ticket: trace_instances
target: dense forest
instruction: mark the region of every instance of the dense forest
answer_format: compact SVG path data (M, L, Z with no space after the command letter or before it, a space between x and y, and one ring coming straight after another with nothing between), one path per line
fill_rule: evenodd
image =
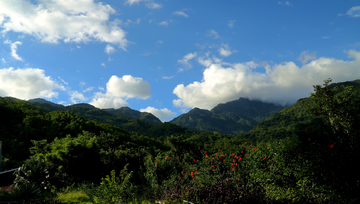
M169 123L147 122L141 119L123 118L112 110L101 110L85 106L76 106L61 110L62 106L56 108L54 104L41 105L9 97L0 97L0 139L3 143L1 166L1 171L21 167L13 173L0 174L0 201L36 201L40 203L72 203L64 198L68 195L78 195L77 203L153 203L157 200L183 204L183 200L196 203L359 203L360 179L359 171L360 153L360 132L359 128L360 108L359 80L332 85L328 79L323 86L317 85L309 98L301 99L294 105L271 114L254 128L248 132L235 135L228 135L217 132L202 132L191 130Z

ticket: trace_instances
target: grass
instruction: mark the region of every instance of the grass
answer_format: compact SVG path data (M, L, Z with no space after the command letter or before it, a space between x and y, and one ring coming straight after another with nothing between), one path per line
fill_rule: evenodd
M91 200L90 199L84 191L80 190L75 190L65 193L59 193L56 199L58 201L66 203L77 204L92 204Z

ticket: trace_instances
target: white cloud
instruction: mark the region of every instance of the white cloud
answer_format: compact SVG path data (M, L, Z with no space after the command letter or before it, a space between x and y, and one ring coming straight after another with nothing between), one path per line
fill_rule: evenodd
M347 15L355 18L360 17L360 6L355 6L351 8L346 12L345 16L346 15ZM337 15L339 16L344 15L342 14Z
M151 113L161 120L162 122L167 121L172 117L176 115L176 113L172 112L166 108L161 109L157 109L153 107L149 107L151 106L148 107L144 109L140 109L140 112L146 112Z
M6 63L5 59L3 58L1 59L3 63Z
M231 55L232 54L237 52L236 50L232 51L231 52L230 48L228 44L222 44L222 48L221 46L218 50L220 55L224 57L227 57Z
M243 97L281 104L294 103L299 99L305 97L309 97L309 93L313 91L312 85L323 84L323 80L329 78L333 79L333 83L347 81L351 81L360 78L359 65L360 67L360 52L353 50L348 51L349 58L354 58L354 60L346 61L322 57L312 61L299 67L293 62L287 62L272 66L263 64L267 73L260 73L253 70L261 66L253 62L235 64L226 68L219 64L213 64L203 72L203 78L201 82L196 81L186 86L179 84L173 91L179 99L173 101L173 105L181 108L190 107L197 107L205 109L210 109L220 103L223 103Z
M212 60L208 58L206 59L203 58L205 57L198 57L197 60L200 64L206 67L208 67L214 62Z
M83 95L84 94L77 92L79 91L73 91L72 93L71 91L70 97L71 95L70 100L71 102L75 104L78 102L76 101L84 101L88 99Z
M211 29L208 33L207 36L213 36L215 40L216 39L220 37L219 36L217 32L215 30Z
M189 63L189 59L190 60L196 57L197 55L197 54L195 51L194 53L190 53L184 56L182 60L178 60L178 62L184 65L189 69L193 68L191 67L193 66ZM182 72L184 69L181 69Z
M173 13L173 14L181 16L187 17L189 16L182 11L176 11L174 12Z
M96 3L92 0L74 1L55 0L49 1L40 1L41 4L34 4L30 1L22 0L14 0L10 1L0 1L0 16L4 17L0 25L3 29L1 33L5 34L10 31L26 34L34 36L42 42L51 43L58 43L60 39L66 42L76 42L76 43L92 41L93 40L115 44L124 50L129 43L125 37L126 33L118 25L118 20L109 23L109 16L117 12L110 5L101 3Z
M113 75L109 80L106 85L106 93L97 92L94 97L90 104L91 104L99 108L118 108L123 106L127 104L126 100L129 98L136 98L145 99L149 98L151 94L149 82L145 81L141 78L135 77L130 76L132 75L125 75L121 78L117 77L118 76Z
M237 20L231 20L228 22L228 26L231 28L232 28L234 24L236 21Z
M43 97L48 98L58 97L58 93L54 91L56 89L65 90L65 88L54 81L48 76L44 75L44 70L38 69L29 68L23 69L16 69L12 68L6 68L0 69L0 96L10 96L21 99L26 100L33 98Z
M162 7L162 5L152 2L145 5L147 6L147 7L151 9L158 9Z
M107 45L106 46L104 51L108 54L111 54L115 52L116 50L114 47L109 44Z
M93 90L94 87L90 87L85 90L83 90L83 93L85 93Z
M101 66L104 66L102 67L106 68L106 64L104 63L102 63Z
M168 26L168 22L166 21L162 21L164 22L159 23L159 25L163 25Z
M57 77L66 85L70 84L64 80L60 77Z
M322 39L329 39L331 37L327 36L323 36Z
M162 79L171 79L175 76L166 77L168 76L163 76Z
M301 53L298 59L298 60L302 62L303 64L306 63L311 60L315 60L317 58L316 54L312 53L309 53L309 51L305 51L301 52Z
M17 54L17 47L18 45L22 45L22 42L18 41L17 41L13 43L12 44L10 40L6 40L5 42L4 40L4 44L10 44L11 54L12 57L17 60L22 61L24 60Z
M130 6L134 4L135 3L139 4L139 2L144 1L149 1L147 0L128 0L124 3L127 4L131 5Z

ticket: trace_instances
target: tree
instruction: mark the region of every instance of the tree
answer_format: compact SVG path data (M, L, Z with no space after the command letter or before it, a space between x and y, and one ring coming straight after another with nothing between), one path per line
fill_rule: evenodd
M334 88L330 90L329 83L333 80L329 78L330 79L324 80L325 83L323 88L319 85L313 86L316 93L309 93L311 94L310 98L312 99L313 103L312 107L309 107L310 110L314 115L319 117L330 127L333 134L337 135L337 139L342 143L347 144L353 147L358 143L358 138L360 131L360 129L358 128L360 116L360 108L359 104L360 102L359 95L355 92L352 91L353 87L351 86L344 87L343 84L341 87L345 90L339 93L338 94L338 87L334 87Z

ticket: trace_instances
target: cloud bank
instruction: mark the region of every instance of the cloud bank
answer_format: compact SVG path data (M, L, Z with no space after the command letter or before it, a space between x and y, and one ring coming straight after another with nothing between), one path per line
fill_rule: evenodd
M97 92L94 97L90 104L96 107L101 108L119 108L127 105L126 100L130 98L135 98L146 99L151 96L150 86L149 82L145 81L144 82L142 78L134 77L130 75L125 75L121 78L117 77L118 76L113 75L109 80L106 85L106 93Z
M16 69L12 68L6 68L0 69L0 96L9 96L25 100L42 97L49 98L57 97L58 93L54 91L56 89L65 90L65 88L54 81L48 76L44 75L44 70L38 69L29 68L23 69Z
M109 15L117 13L111 6L100 2L96 4L93 0L79 1L66 1L62 0L42 1L37 5L25 0L12 0L10 1L0 1L0 28L2 28L2 33L5 34L10 31L31 35L43 42L50 43L58 43L60 39L66 42L76 42L76 43L93 41L94 40L118 45L121 49L125 49L129 42L125 39L126 32L118 26L119 19L109 22Z
M308 97L309 93L313 91L313 85L322 84L325 79L329 78L333 79L333 83L354 80L360 78L360 74L359 70L360 64L360 52L353 50L348 50L348 57L355 59L350 61L346 61L322 57L312 61L299 67L293 62L287 62L271 66L269 65L261 65L252 61L245 63L239 63L233 64L225 63L211 64L203 73L203 78L201 82L196 81L186 86L183 84L178 84L172 92L179 98L173 101L174 106L182 108L187 108L196 107L209 110L218 104L238 99L240 97L247 97L250 99L257 99L263 101L275 103L283 105L295 103L300 98ZM263 68L266 70L265 74L254 70L258 68Z

